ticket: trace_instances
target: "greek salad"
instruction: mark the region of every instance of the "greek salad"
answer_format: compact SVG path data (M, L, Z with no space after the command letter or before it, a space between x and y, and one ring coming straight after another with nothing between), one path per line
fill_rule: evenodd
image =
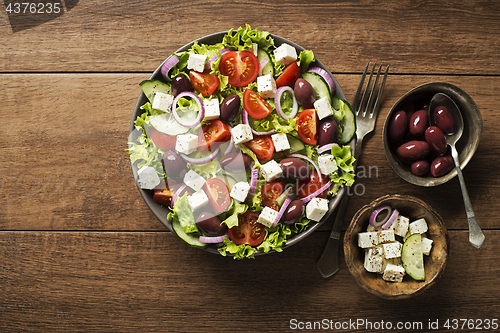
M248 257L253 258L256 252L281 251L289 238L320 221L329 209L328 204L342 186L350 186L354 181L353 158L349 144L355 132L355 119L349 104L335 95L335 83L328 72L316 65L314 54L309 50L300 51L286 43L277 46L270 33L252 29L248 26L227 31L220 42L213 44L194 43L185 51L173 53L161 66L161 78L142 81L140 85L147 99L134 122L135 129L141 133L138 139L130 142L127 151L137 171L137 182L139 187L151 193L155 202L168 208L173 231L186 243L195 247L215 246L222 255L232 255L236 259Z

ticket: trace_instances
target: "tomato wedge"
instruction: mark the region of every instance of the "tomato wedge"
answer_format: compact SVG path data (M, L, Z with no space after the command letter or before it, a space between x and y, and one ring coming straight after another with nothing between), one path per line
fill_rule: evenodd
M228 141L231 137L231 134L227 126L221 121L217 119L213 119L207 124L202 125L201 129L198 134L198 150L201 151L215 150L216 146L222 142Z
M233 227L228 230L228 235L231 240L237 245L247 244L251 246L256 246L262 243L266 236L266 231L265 226L257 222L259 216L258 212L248 210L244 213L239 215L238 218L239 222L238 226Z
M206 181L204 185L204 190L207 195L209 200L209 204L214 213L219 214L225 211L229 207L231 200L229 190L226 184L221 179L215 178L211 178Z
M290 86L294 84L296 80L300 77L302 73L301 68L296 61L294 61L285 67L285 68L278 78L276 80L276 85L277 87L286 86Z
M252 117L256 119L261 119L269 115L273 110L270 104L265 101L265 99L260 96L260 94L250 89L245 89L243 96L243 105L248 114Z
M219 69L222 75L228 76L228 83L233 86L238 87L242 87L247 85L254 81L257 78L259 70L259 62L256 56L252 52L246 51L231 51L224 54L221 59L219 65Z
M175 193L183 184L175 181L169 180L169 182L163 182L154 189L153 193L153 200L161 205L170 206L173 197ZM191 190L187 193L191 194ZM187 191L189 189L186 187Z
M298 115L297 123L298 127L297 132L300 139L304 142L308 144L315 145L317 144L317 117L315 109L307 109L303 111Z
M265 206L269 207L277 211L279 211L279 207L276 203L275 200L284 192L285 188L285 184L282 182L275 182L273 183L268 183L263 186L261 191L262 197L262 205Z
M275 147L272 138L269 136L258 136L253 139L245 143L244 143L248 148L252 150L260 161L268 161L272 158Z
M304 198L312 194L320 189L330 181L325 175L319 174L314 170L312 170L309 179L298 181L298 189L297 193L300 198ZM324 198L329 190L327 189L317 196Z
M147 132L148 135L156 146L163 150L171 150L175 149L176 142L177 138L176 136L172 136L162 133L158 131L153 127L149 125L148 134Z
M219 84L219 80L217 75L210 74L208 70L207 70L202 73L192 70L191 70L189 74L190 80L191 80L191 84L196 91L204 96L210 96L217 88Z

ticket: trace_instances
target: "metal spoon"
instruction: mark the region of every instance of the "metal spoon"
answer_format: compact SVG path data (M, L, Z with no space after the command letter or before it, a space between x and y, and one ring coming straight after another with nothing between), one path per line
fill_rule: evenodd
M446 135L447 144L450 146L452 155L458 175L468 221L469 233L469 241L474 247L479 248L483 245L485 238L474 213L460 166L459 157L455 145L462 135L463 131L463 119L460 110L453 100L447 95L443 93L438 93L433 96L429 105L429 117L431 125L435 125L434 114L435 109L440 106L445 106L451 114L455 123L455 132Z

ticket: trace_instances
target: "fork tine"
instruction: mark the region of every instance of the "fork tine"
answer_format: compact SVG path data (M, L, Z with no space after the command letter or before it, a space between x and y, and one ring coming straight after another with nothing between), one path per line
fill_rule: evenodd
M380 99L382 95L383 91L386 81L389 69L389 65L387 65L383 79L380 87L379 92L376 99L373 109L372 116L377 114L379 106Z
M370 62L370 60L366 65L361 78L360 82L358 86L353 103L353 111L354 109L357 114L358 105L359 101L360 93L363 87L364 82L366 75Z
M360 103L356 112L357 117L363 108L366 101L366 95L371 83L375 69L376 65L376 63L374 63L373 67L370 74L367 84L363 92ZM366 114L366 108L365 110L362 114L363 118Z
M373 104L373 98L376 87L379 80L380 75L382 67L382 63L379 67L377 74L371 90L370 89L370 93L366 107L364 112L363 115L366 115L368 111L369 115L370 113L370 118L372 117L373 113L374 112L370 112L370 110Z

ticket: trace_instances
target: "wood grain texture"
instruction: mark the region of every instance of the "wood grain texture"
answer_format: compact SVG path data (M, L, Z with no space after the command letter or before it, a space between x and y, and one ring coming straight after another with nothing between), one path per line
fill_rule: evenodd
M154 0L148 1L106 1L91 0L79 2L69 11L45 23L15 33L5 12L0 13L0 72L28 72L106 71L117 72L153 71L168 55L189 42L207 34L237 28L248 23L253 27L290 39L314 52L332 72L359 72L368 59L391 63L393 73L500 74L499 58L500 4L494 1L400 1L394 0L381 3L377 1L285 1L275 2L249 1L191 1L187 2Z

